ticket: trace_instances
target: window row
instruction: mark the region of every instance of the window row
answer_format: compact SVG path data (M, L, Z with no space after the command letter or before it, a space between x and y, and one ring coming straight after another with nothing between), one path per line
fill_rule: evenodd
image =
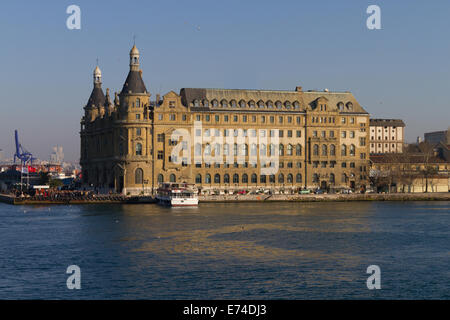
M195 184L210 184L212 183L217 184L225 183L223 184L232 183L236 184L241 183L258 183L258 175L254 173L249 177L247 174L240 175L236 173L231 176L228 174L224 174L223 176L219 174L215 174L213 177L209 174L206 174L203 178L201 174L197 174L195 178ZM287 174L285 178L285 175L281 173L277 176L273 175L265 176L267 175L259 175L259 183L277 183L294 183L294 174ZM302 174L298 173L295 177L295 183L302 183Z

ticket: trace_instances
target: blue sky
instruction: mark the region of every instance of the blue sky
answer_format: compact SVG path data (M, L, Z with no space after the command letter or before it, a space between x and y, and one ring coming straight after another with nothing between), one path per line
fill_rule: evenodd
M270 1L215 1L136 1L61 1L12 1L2 4L0 15L0 39L2 44L0 52L0 147L8 158L14 153L13 131L18 128L23 145L42 159L48 159L53 145L63 145L66 159L77 162L79 155L79 122L92 87L92 73L98 57L103 74L103 89L109 87L112 92L120 90L128 72L128 54L133 42L133 33L140 51L144 80L153 97L158 93L164 94L171 90L178 92L181 87L272 89L293 89L300 84L305 89L350 90L373 117L402 118L406 123L407 141L413 141L425 132L445 129L450 125L449 96L450 78L449 1L366 1L362 0ZM380 5L382 30L368 30L366 26L366 8L372 4ZM67 30L66 25L66 9L71 3L81 7L81 30Z

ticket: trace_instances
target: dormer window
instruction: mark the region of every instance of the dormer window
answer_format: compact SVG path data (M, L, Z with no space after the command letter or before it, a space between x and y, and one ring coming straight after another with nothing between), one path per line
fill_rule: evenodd
M207 100L203 100L203 106L205 107L209 107L209 101Z
M237 105L235 100L232 100L230 103L231 107L236 107Z
M249 104L250 107L253 108L255 107L255 102L254 101L250 101Z
M273 108L273 104L272 101L268 101L267 103L267 107L271 109Z
M285 104L286 109L290 109L291 107L291 103L288 101L286 101Z
M226 100L222 100L221 104L223 108L224 107L228 107L228 104Z
M294 109L298 110L299 108L300 110L300 106L298 101L295 101L294 104Z
M259 108L264 108L265 106L264 102L263 101L259 101L258 104Z
M218 101L217 100L213 100L212 103L213 107L218 107Z
M353 110L353 104L350 102L348 102L347 105L346 105L349 110Z
M241 100L240 103L240 107L243 108L246 106L246 105L245 101Z
M276 107L279 109L283 108L282 107L282 103L279 101L276 102Z
M199 101L198 100L194 100L194 107L199 107Z
M339 102L337 105L337 106L339 110L339 111L343 111L344 107L344 103L343 102Z

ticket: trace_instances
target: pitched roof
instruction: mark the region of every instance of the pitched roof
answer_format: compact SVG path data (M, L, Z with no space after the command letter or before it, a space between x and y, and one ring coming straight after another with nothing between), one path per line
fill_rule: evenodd
M232 99L238 103L242 100L246 102L253 101L256 103L260 100L264 102L270 101L273 103L279 101L283 103L287 101L291 103L298 101L300 106L304 108L308 106L314 108L318 98L324 97L328 101L329 105L334 106L341 102L346 105L350 102L352 105L352 110L346 108L341 112L367 113L350 92L307 91L267 90L245 89L218 89L196 88L183 88L180 92L183 102L187 107L196 100L201 101L206 100L210 102L214 100L220 101L225 100L229 103Z
M141 73L140 71L136 71L130 70L128 75L126 79L121 93L129 93L131 90L131 93L147 93L147 91L144 83L142 79Z
M93 89L87 103L87 107L91 107L92 105L96 106L100 106L104 105L105 101L105 96L101 86L96 84Z
M370 119L370 126L388 126L405 127L405 123L400 119Z

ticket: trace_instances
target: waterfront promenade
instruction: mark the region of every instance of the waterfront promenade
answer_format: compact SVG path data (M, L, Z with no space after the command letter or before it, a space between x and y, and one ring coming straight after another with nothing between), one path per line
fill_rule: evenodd
M225 203L248 202L338 202L361 201L450 201L450 192L445 193L417 193L363 194L293 194L255 195L199 195L199 203ZM15 205L66 204L147 204L156 202L152 196L128 197L121 195L92 195L84 197L65 197L53 198L31 197L15 197L11 195L0 194L0 202Z

